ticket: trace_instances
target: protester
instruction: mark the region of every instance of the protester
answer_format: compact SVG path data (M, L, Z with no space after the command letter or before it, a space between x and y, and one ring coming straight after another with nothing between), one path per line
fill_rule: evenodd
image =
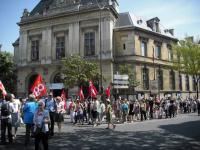
M45 105L43 101L39 101L38 106L39 107L35 114L34 115L33 121L34 123L35 142L35 150L39 150L40 141L42 141L43 147L44 150L48 150L48 133L49 129L48 127L48 123L50 123L50 118L49 111L45 110L44 107Z
M70 115L71 123L75 123L75 104L73 99L71 99L71 101L69 105Z
M29 98L26 103L23 109L23 113L24 117L23 115L24 122L26 126L25 141L25 145L27 146L29 144L30 140L30 135L33 135L33 129L34 125L33 120L34 114L36 111L38 107L38 106L35 100L35 96L34 94L30 94L29 97Z
M122 102L122 106L121 104L122 109L123 123L127 123L127 119L129 110L129 106L127 102L127 99L124 99Z
M56 102L54 98L53 99L53 94L51 93L50 92L47 99L45 99L45 109L49 111L50 119L50 136L53 136L54 134L54 129L55 117L55 113L57 108L56 107Z
M64 118L63 114L65 113L64 104L61 97L57 96L59 97L56 97L56 109L57 107L55 117L55 122L57 122L58 130L59 134L61 131L61 125L64 120Z
M140 103L140 110L141 116L141 120L142 122L144 117L145 121L147 119L146 114L146 106L145 99L143 98Z
M200 100L199 98L197 104L198 116L200 116Z
M104 117L106 114L106 107L103 101L101 101L100 104L100 111L101 109L100 114L100 122L101 124L103 120L104 122Z
M15 112L14 111L14 109L12 105L11 104L12 96L11 94L7 94L5 97L5 101L4 99L1 105L1 144L6 144L6 138L5 133L6 135L6 128L7 130L9 143L13 143L12 127L12 118L11 113Z
M12 94L11 93L12 99L11 98L11 103L13 106L14 110L11 114L12 118L12 125L14 128L14 133L13 137L15 140L17 132L18 128L20 125L20 114L21 104L19 100L14 98L16 97Z
M116 126L113 122L112 119L112 108L110 103L110 99L106 99L106 104L107 102L106 107L106 117L107 123L108 125L106 129L110 129L110 125L112 125L114 130Z

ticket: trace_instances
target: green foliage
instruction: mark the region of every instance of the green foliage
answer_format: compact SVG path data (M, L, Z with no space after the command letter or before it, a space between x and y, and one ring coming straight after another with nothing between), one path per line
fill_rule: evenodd
M187 41L180 41L179 44L175 45L173 45L173 49L176 56L177 56L174 60L174 68L179 71L193 76L198 77L200 74L200 45L193 42L189 40L185 40Z
M180 41L179 44L175 45L173 45L173 49L176 56L177 56L173 64L174 64L174 68L180 72L193 76L195 79L196 85L197 99L198 97L198 83L200 79L200 45L196 43L195 43L189 39L184 40L186 41Z
M62 68L62 73L64 77L64 82L66 87L73 87L76 85L80 86L82 84L85 82L89 81L91 78L91 80L95 80L99 77L99 73L97 64L93 62L88 61L81 57L77 55L64 59L62 62L63 63Z
M132 66L129 64L123 64L119 65L119 70L120 74L127 74L129 77L128 82L129 80L129 87L133 88L138 86L140 83L140 82L136 80L136 78L135 74L133 70L134 70Z
M0 52L0 80L2 81L7 92L14 93L15 95L16 89L16 76L14 70L13 55L11 53L5 52Z

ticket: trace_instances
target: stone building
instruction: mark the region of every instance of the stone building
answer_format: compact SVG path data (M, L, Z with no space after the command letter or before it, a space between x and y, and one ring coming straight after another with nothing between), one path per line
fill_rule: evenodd
M113 82L113 77L118 71L119 64L127 63L132 64L136 77L140 84L135 90L138 94L147 96L153 92L150 89L150 80L159 78L159 92L162 97L165 94L176 94L182 92L187 93L193 91L192 86L187 86L192 84L192 78L184 75L180 75L170 67L172 58L171 42L175 42L179 41L173 35L174 29L165 29L161 26L159 18L156 17L146 21L128 13L118 13L118 0L41 0L31 12L25 9L19 23L20 31L19 38L13 43L14 49L14 57L17 68L17 92L19 96L27 95L32 84L37 75L41 74L48 88L58 90L63 88L60 74L61 66L60 59L77 54L89 60L95 60L102 63L102 69L103 77L107 80L103 81L103 86L107 87L110 82ZM119 94L123 94L127 89L119 89ZM155 52L153 58L153 50ZM131 94L130 90L127 94Z
M178 42L178 39L174 35L174 29L168 29L164 28L160 21L158 17L153 18L149 20L144 20L144 19L133 14L127 13L120 13L116 24L114 30L114 49L115 67L114 71L117 71L119 68L119 64L125 63L132 64L133 70L136 76L136 80L140 82L139 86L135 87L136 94L139 96L147 97L150 95L156 95L162 97L169 96L169 95L174 97L180 95L184 97L189 96L194 96L196 89L194 79L190 76L183 74L173 70L172 58L177 56L173 55L172 44ZM151 87L156 84L156 87Z

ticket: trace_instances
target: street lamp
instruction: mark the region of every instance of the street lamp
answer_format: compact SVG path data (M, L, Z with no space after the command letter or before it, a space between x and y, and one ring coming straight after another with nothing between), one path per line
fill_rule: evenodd
M102 16L101 12L105 7L105 3L102 7L97 0L96 1L97 5L100 10L100 14L99 18L100 16L99 21L99 37L100 43L99 47L100 51L100 56L99 54L100 58L100 86L101 94L103 91L102 92L103 88L102 90L103 87L103 83L102 85L103 80L102 71L102 48L101 43L102 45L101 40L101 33L102 29L101 31L102 26L101 28L101 22Z

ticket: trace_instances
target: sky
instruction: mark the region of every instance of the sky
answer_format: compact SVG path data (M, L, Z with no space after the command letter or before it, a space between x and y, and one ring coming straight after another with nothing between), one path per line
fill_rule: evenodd
M200 0L118 0L119 4L119 8L120 12L129 12L141 17L146 20L150 19L154 17L158 17L160 19L160 23L166 28L171 28L175 29L175 35L178 39L182 39L186 36L193 36L196 38L200 38ZM13 53L14 48L13 48L12 44L19 36L19 28L17 24L20 20L24 8L27 8L30 12L40 0L0 0L0 44L2 44L2 51L8 51Z

